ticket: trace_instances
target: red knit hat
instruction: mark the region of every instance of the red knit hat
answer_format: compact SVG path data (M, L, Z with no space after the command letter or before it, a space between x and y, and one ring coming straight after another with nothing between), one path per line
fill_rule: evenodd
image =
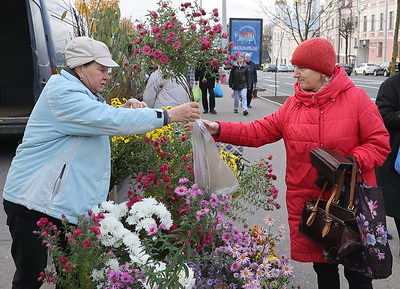
M295 50L292 56L291 64L295 65L300 66L325 74L327 76L331 76L334 72L336 64L336 54L332 44L325 39L321 38L311 38L301 43Z

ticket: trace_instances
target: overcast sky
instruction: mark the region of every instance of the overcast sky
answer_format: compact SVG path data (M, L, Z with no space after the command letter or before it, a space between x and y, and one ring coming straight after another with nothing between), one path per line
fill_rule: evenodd
M259 2L258 0L226 0L227 12L227 23L229 23L229 18L263 18L263 15L260 13ZM156 9L156 6L159 1L157 0L120 0L120 8L122 16L123 17L131 18L133 20L137 19L144 20L148 10ZM222 7L222 0L202 0L202 6L206 11L208 13L212 11L212 9L217 8L221 13ZM182 2L190 2L190 0L172 0L173 6L178 8Z

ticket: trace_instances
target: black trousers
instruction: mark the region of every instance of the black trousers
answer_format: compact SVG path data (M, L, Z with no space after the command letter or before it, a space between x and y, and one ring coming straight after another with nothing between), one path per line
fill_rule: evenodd
M206 86L208 87L201 87L202 95L202 104L204 111L212 110L215 109L215 101L214 88L210 86ZM208 101L207 94L209 94L209 103Z
M318 289L340 289L340 282L339 278L338 265L334 264L326 263L313 263L313 267L315 272L317 273ZM372 279L354 271L349 270L345 268L344 270L344 274L349 284L349 289L373 289L372 283Z
M250 106L253 94L253 88L254 90L253 86L252 88L247 90L247 107L248 107Z
M59 220L37 211L31 210L23 206L4 200L4 208L7 215L7 223L12 239L11 252L16 268L12 283L12 289L39 289L43 283L38 280L39 274L44 270L47 265L47 250L38 235L33 233L33 231L38 230L37 222L42 217L46 217L60 228L61 221Z

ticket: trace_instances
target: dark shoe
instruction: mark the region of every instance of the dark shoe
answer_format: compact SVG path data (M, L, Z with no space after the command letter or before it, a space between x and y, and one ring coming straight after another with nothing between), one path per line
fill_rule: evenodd
M244 112L243 110L243 115L246 115L244 116L248 115L248 111L246 109Z
M388 240L392 240L393 238L393 237L388 231L387 236L387 238Z
M236 109L234 109L234 113L238 113L238 110Z
M208 110L204 110L203 112L204 114L208 114Z
M210 112L213 114L217 114L216 110L215 109L211 109Z
M248 105L248 108L252 108L252 106L250 105Z

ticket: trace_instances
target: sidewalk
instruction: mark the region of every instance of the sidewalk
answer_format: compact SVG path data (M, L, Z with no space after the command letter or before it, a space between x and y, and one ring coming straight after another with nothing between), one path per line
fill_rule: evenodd
M283 224L287 229L287 213L285 207L285 182L286 156L282 139L281 141L258 148L244 148L244 157L251 162L258 160L262 157L273 156L272 162L274 173L277 177L275 184L280 193L278 199L283 208L269 213L276 221L276 225ZM251 104L253 108L248 109L249 114L245 117L240 108L238 113L233 113L233 100L231 97L232 90L226 85L221 85L225 97L216 99L216 115L210 114L206 114L201 117L210 120L249 122L261 118L268 114L274 113L280 106L280 104L263 98L263 93L258 93L259 97L253 99ZM5 215L2 204L0 207L0 289L10 289L12 277L14 273L14 266L10 253L11 239L5 221ZM394 261L393 268L393 275L386 279L373 281L374 289L382 289L387 288L400 289L400 276L396 273L400 272L399 239L395 233L394 239L390 241ZM292 285L301 286L301 289L316 289L316 277L311 264L305 263L291 262L294 266L295 278ZM8 169L10 161L14 151L6 151L3 149L0 155L0 188L3 188L6 173ZM278 253L282 255L288 255L289 251L289 242L287 233L286 238L278 249ZM258 214L249 219L249 226L262 224L265 214ZM393 234L396 230L392 218L388 218L388 225L389 229ZM347 283L343 276L343 269L341 275L342 289L348 289ZM54 287L46 284L41 289L54 289ZM268 91L264 93L268 95Z

